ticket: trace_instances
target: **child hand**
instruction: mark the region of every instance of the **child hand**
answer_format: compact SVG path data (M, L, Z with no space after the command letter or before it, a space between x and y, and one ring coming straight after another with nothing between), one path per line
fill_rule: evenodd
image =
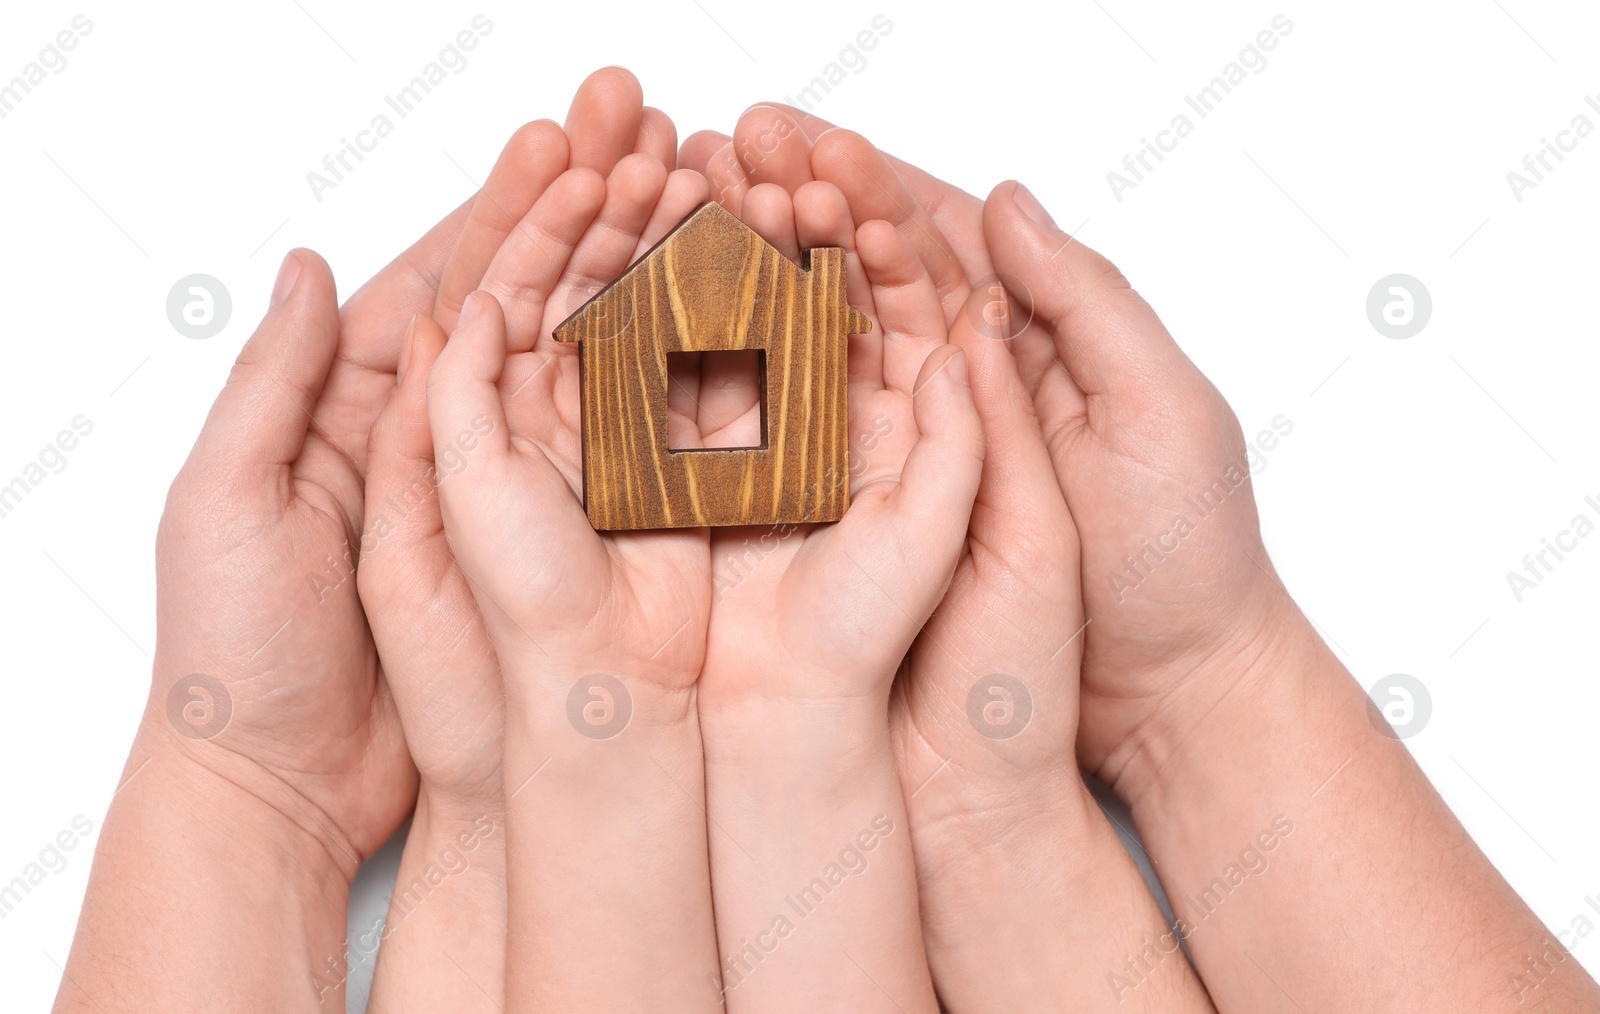
M481 290L467 298L455 330L429 373L427 399L445 532L500 662L506 690L505 784L509 825L507 1007L538 1001L566 1009L660 1009L709 1010L715 999L702 978L715 959L699 738L691 692L703 659L709 597L707 534L699 530L606 534L593 531L580 501L581 480L577 348L555 342L549 332L590 294L591 280L608 280L704 199L704 180L692 172L667 177L654 159L632 155L619 163L606 186L592 173L576 169L556 181L496 256ZM658 926L667 911L677 927L667 944L640 927Z
M908 246L883 222L868 222L853 233L841 194L819 183L794 197L775 187L751 193L744 219L790 257L802 247L844 246L853 279L851 302L877 316L872 333L851 338L849 373L851 465L836 481L853 483L852 504L842 520L832 525L713 530L711 546L715 597L700 691L723 996L730 1009L936 1010L918 923L914 869L887 726L888 690L909 643L949 583L981 466L984 449L959 350L946 347L943 317L931 282ZM749 405L751 394L703 382L707 400L726 393L729 406ZM702 415L722 419L731 413L702 404Z

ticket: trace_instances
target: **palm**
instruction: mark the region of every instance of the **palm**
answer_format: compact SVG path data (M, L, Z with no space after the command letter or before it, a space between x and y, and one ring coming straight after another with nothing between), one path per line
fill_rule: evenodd
M713 579L717 592L700 700L715 708L768 696L813 701L848 699L884 693L889 684L863 674L893 674L920 621L937 601L950 570L942 570L937 540L915 541L928 533L895 522L908 493L903 481L928 419L917 417L919 377L947 337L934 286L910 248L881 222L854 234L842 194L824 183L794 201L778 186L757 187L741 208L744 221L792 258L800 246L841 245L861 260L853 265L849 300L875 318L873 333L852 342L848 401L850 457L851 506L842 521L827 527L716 531L713 536ZM730 389L701 421L746 418L753 392Z
M598 533L591 528L569 472L581 476L581 468L563 447L571 435L560 429L552 440L544 434L523 432L512 422L513 451L504 479L505 498L499 502L511 536L498 544L493 559L478 560L473 572L484 575L481 589L540 653L588 659L595 668L621 664L641 678L656 673L673 676L698 672L709 608L709 560L705 532L692 530L643 533ZM546 504L547 510L529 510L526 504Z
M894 594L877 579L901 553L915 553L915 547L884 544L880 523L865 523L884 509L894 478L882 471L862 478L855 486L881 479L882 483L855 497L846 518L834 525L716 529L711 538L712 580L716 602L709 633L706 670L711 674L702 684L702 698L718 706L766 697L806 700L855 696L865 688L854 682L853 673L893 671L898 660L892 633L902 615ZM883 459L904 458L903 451L884 450Z
M351 554L360 507L360 482L348 460L313 432L291 465L275 468L277 480L243 486L180 476L172 498L184 508L167 511L158 541L159 603L164 643L206 646L203 657L170 658L164 650L158 666L178 674L205 673L223 683L232 718L210 743L250 760L270 773L284 798L269 801L291 813L309 808L326 815L359 858L376 849L405 815L415 781L355 589ZM203 711L178 730L193 738L215 732Z
M534 656L570 658L591 669L619 670L643 679L680 680L699 671L709 607L708 549L705 532L692 530L643 533L598 533L592 529L581 504L580 442L576 418L576 358L547 340L542 347L505 358L480 410L460 409L460 423L435 421L434 441L443 474L444 509L455 555L459 558L499 645L514 644ZM459 455L445 453L454 438ZM569 389L571 401L563 405L562 389ZM494 448L475 447L479 436ZM491 348L474 354L496 355Z
M619 161L607 182L590 172L571 171L554 182L500 249L482 284L503 308L503 361L498 365L491 404L454 431L435 432L435 450L448 487L453 466L468 475L459 508L464 523L470 517L508 533L491 547L476 539L454 540L475 588L491 622L502 624L501 635L526 642L534 655L564 653L596 668L625 668L630 675L676 680L699 669L709 608L709 557L705 533L680 531L640 534L605 534L594 532L583 511L578 347L554 341L552 331L704 198L704 182L696 173L667 174L658 161L633 154ZM485 455L473 451L478 417L503 420L506 455Z

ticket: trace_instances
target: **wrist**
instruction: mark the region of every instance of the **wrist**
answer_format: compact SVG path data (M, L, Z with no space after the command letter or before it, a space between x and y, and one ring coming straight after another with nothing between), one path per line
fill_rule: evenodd
M507 682L520 681L521 690L507 695L505 746L504 803L507 819L528 819L531 812L588 801L584 811L601 799L621 817L633 806L649 812L676 808L685 793L698 803L703 794L701 741L692 685L684 688L584 669L553 670L548 661L535 672L506 668ZM661 794L657 778L668 778L683 791Z
M1178 943L1140 874L1080 778L1075 789L1027 819L955 821L932 829L913 825L924 934L930 963L950 1009L1113 1009L1107 998L1125 999L1115 985L1125 956L1147 953L1158 959L1178 950ZM1151 969L1147 976L1160 984L1141 992L1153 1008L1212 1011L1182 956ZM1165 940L1157 952L1147 945Z
M422 845L428 854L441 854L448 850L473 854L472 865L476 865L479 854L489 861L504 855L504 828L505 822L503 798L497 791L493 799L467 799L455 793L441 794L424 784L420 789L407 840L408 849L414 843Z
M316 1002L342 1007L346 975L346 916L351 868L330 859L323 843L207 765L198 764L161 743L139 737L105 819L66 977L72 988L62 995L86 1001L72 1010L98 1008L97 996L114 995L124 1009L177 1009L199 994L226 1008L298 1009ZM163 970L159 977L139 973L152 967Z
M1163 812L1187 800L1204 807L1199 789L1222 791L1225 785L1323 778L1371 739L1364 694L1293 602L1286 597L1249 635L1197 662L1167 711L1171 718L1141 730L1124 753L1127 762L1112 772L1112 786L1131 805Z
M547 656L512 660L501 657L506 693L507 727L556 735L570 728L591 739L612 739L637 723L656 728L680 727L695 718L695 684L698 673L663 667L634 660L601 660L582 664Z
M852 778L868 765L881 763L893 770L886 703L859 699L808 699L756 698L709 708L702 697L699 708L706 768L738 770L741 779L757 785L773 780L790 781L794 772L806 773L812 780L807 791L826 793L837 787L833 783Z
M1003 877L1016 856L1056 854L1058 863L1083 855L1106 821L1077 768L1069 759L1066 764L1012 781L976 777L960 770L945 771L929 778L927 786L907 785L908 814L918 846L918 857L941 869L959 866L975 870L990 870ZM967 791L957 798L940 792L934 778L960 782Z
M189 817L188 825L260 855L282 857L308 881L322 885L336 881L348 889L363 859L331 819L299 792L258 763L215 742L182 740L167 729L165 716L145 716L111 806L114 813L155 808Z
M423 830L445 834L471 828L484 821L498 825L502 824L505 810L503 779L503 741L494 745L494 772L490 775L475 775L471 779L430 777L426 771L420 771L416 805L413 811L410 834L414 835Z

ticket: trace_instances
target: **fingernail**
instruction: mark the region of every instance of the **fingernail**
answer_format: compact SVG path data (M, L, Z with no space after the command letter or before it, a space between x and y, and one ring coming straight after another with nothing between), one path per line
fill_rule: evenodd
M269 308L274 308L282 304L291 294L301 272L301 267L298 259L292 252L285 257L280 269L271 296Z
M958 348L954 354L950 356L947 366L953 379L963 386L968 386L969 380L967 361L963 350Z
M403 382L413 351L418 316L414 314L412 317L400 351L396 375L396 386L400 386Z
M1033 222L1043 228L1054 230L1058 229L1054 220L1026 186L1019 183L1014 192L1013 199L1018 208Z
M457 324L457 331L466 330L474 325L482 313L482 298L475 291L465 299Z

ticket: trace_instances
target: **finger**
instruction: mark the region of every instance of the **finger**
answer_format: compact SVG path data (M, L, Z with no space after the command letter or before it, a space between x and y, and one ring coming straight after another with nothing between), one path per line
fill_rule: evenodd
M455 447L462 434L475 434L473 454L483 454L492 460L509 455L509 430L497 384L507 359L505 318L499 305L492 295L481 291L468 295L457 326L426 377L426 404L429 429L435 447Z
M1043 379L1052 369L1064 369L1057 355L1053 338L1038 322L1034 322L1007 343L1029 396L1034 398ZM1007 299L1016 312L1017 299L1008 295ZM982 291L987 295L992 293L992 287L986 286Z
M633 152L648 155L654 158L669 172L677 167L677 133L675 125L669 116L662 110L647 106L643 108Z
M839 247L846 251L847 300L865 313L872 315L872 297L870 284L861 265L856 245L855 226L846 200L836 186L824 181L812 181L801 185L793 194L795 225L801 252L822 247Z
M432 315L444 328L453 327L463 298L481 284L485 271L506 238L555 179L568 167L569 147L565 133L553 121L541 120L521 126L504 148L482 189L473 201L471 213L440 280Z
M950 341L965 351L973 401L983 429L986 452L972 525L973 535L991 543L1026 536L1031 532L1047 532L1058 539L1075 533L1029 393L1022 381L1011 342L990 338L973 324L973 315L981 312L988 295L978 290L972 296L951 330Z
M764 183L753 187L744 199L741 216L743 222L791 261L800 262L793 201L788 191L774 184Z
M889 223L877 220L864 223L857 231L857 244L864 269L870 282L877 315L875 325L881 333L884 388L910 396L914 395L916 379L932 352L947 342L947 327L932 279L909 243Z
M948 547L949 565L953 567L963 541L982 472L985 450L982 428L969 387L966 357L959 347L947 347L930 353L915 381L914 418L920 434L901 471L900 483L893 495L892 511L916 537L918 546Z
M795 222L798 242L802 251L836 246L845 250L847 301L875 323L868 333L849 336L849 382L866 384L873 389L882 389L882 351L881 330L876 324L876 312L870 285L861 264L855 241L855 230L844 195L832 184L822 181L812 181L802 185L793 195Z
M623 67L605 67L591 74L579 87L568 113L565 128L571 147L570 168L588 168L606 177L620 159L634 150L643 117L642 89L636 77Z
M255 481L298 459L339 341L339 313L333 276L324 260L311 250L295 249L286 256L276 280L268 312L239 355L225 387L214 403L189 461L207 470L239 473Z
M944 594L963 545L983 466L983 433L967 384L964 353L957 346L936 350L923 366L912 408L919 435L899 471L898 482L869 481L861 487L838 529L852 534L855 541L890 549L898 566L887 570L881 585L889 590L902 609L911 615L927 616Z
M751 185L740 163L731 141L712 154L708 161L706 174L716 201L737 217L741 214L743 200Z
M567 318L622 274L632 259L643 232L667 182L667 170L652 156L634 152L617 163L605 186L604 203L578 241L539 324L535 345L555 344L545 326ZM518 335L518 327L513 324L512 335Z
M699 402L701 395L701 372L702 358L700 353L681 353L668 356L668 382L667 405L668 447L677 450L699 448L704 446L699 419Z
M763 104L786 113L800 128L810 141L814 141L827 131L837 129L837 125L800 108L785 103L769 102Z
M981 199L958 188L885 151L885 156L904 182L908 190L951 244L971 284L995 273L983 240L981 223L983 203ZM790 115L813 143L827 131L836 129L834 124L803 110L780 102L768 104Z
M1057 354L1078 387L1088 396L1107 395L1132 406L1161 396L1172 384L1189 382L1199 375L1149 306L1108 259L1063 233L1028 191L1013 181L995 187L984 207L984 234L998 270L1020 282L1031 299L1035 319L1054 335Z
M677 154L677 166L705 174L712 155L731 142L732 138L719 132L710 130L702 130L694 133L684 140Z
M606 182L590 169L574 169L561 174L508 237L486 272L482 286L504 308L514 353L531 350L543 325L545 304L566 269L569 259L606 198Z
M414 472L414 466L432 464L434 457L432 439L428 426L426 399L426 381L434 363L446 344L446 335L438 323L423 314L414 319L407 338L395 388L387 404L373 427L369 451L370 462L369 485L393 478L398 466Z
M657 244L700 206L710 199L710 185L701 173L691 169L677 169L669 175L659 200L636 245L633 260L637 259Z
M834 182L846 196L853 217L858 223L880 218L890 223L915 250L934 281L949 324L966 299L968 288L967 276L949 244L928 215L911 194L887 158L858 133L837 129L825 133L816 141L812 154L812 169L817 178Z
M812 144L793 117L781 109L766 105L758 105L750 108L740 117L733 136L733 146L745 175L754 183L773 183L791 192L814 179L810 165Z
M370 609L402 590L403 574L422 570L439 575L451 566L447 544L435 538L442 530L433 447L426 405L426 379L445 342L445 335L434 320L421 314L414 319L405 342L398 382L372 428L368 446L365 503L371 506L386 505L375 521L370 510L366 532L382 534L380 539L364 540L357 574L363 601ZM373 616L375 627L385 618Z

